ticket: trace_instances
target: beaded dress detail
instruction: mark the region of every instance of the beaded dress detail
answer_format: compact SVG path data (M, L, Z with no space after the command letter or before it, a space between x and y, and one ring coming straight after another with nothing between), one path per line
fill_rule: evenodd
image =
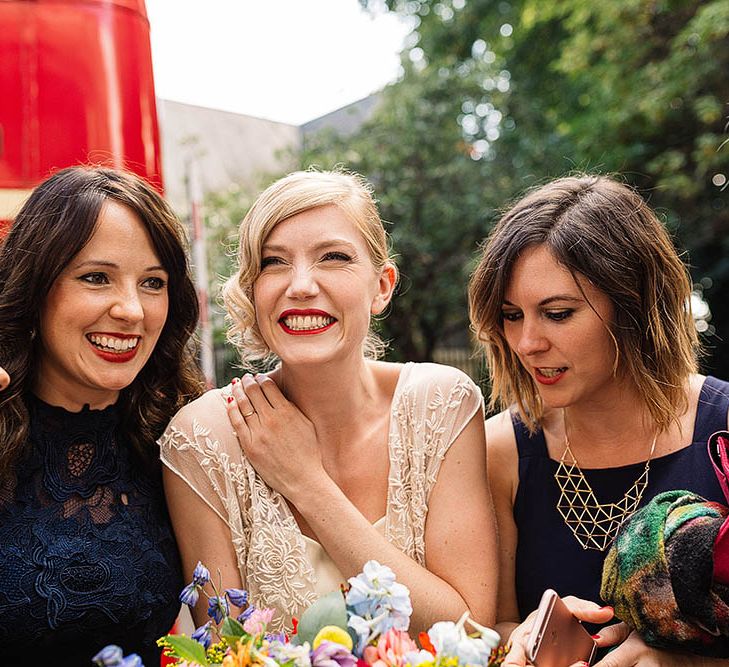
M178 594L183 583L177 549L164 502L159 465L142 461L119 436L119 415L116 407L72 413L28 396L30 419L30 451L17 463L14 483L0 488L0 642L3 665L29 664L33 656L43 655L55 665L86 665L98 650L111 642L120 645L126 653L137 652L147 665L159 664L159 652L154 641L170 629L179 610Z

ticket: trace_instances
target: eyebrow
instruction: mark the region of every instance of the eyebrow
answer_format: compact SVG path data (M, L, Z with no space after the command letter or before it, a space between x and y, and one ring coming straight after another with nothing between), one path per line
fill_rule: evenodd
M74 266L73 269L76 270L89 266L98 267L104 267L118 269L119 265L113 262L102 260L95 260L91 259L80 263ZM162 271L166 272L166 269L160 265L152 265L144 269L145 272L158 271Z
M333 247L345 246L354 250L355 246L351 242L343 239L330 239L317 244L312 248L315 250L321 250ZM262 247L262 251L277 252L284 252L289 249L284 245L264 244Z
M555 302L560 302L583 303L584 299L577 297L566 295L554 295L540 301L538 305L541 306L546 306L551 304ZM505 299L503 303L505 305L517 307L514 304Z

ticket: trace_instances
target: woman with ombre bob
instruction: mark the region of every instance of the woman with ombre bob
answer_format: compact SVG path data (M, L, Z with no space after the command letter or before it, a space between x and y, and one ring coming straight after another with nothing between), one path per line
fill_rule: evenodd
M76 167L60 170L37 187L18 213L0 248L0 364L10 376L0 372L0 422L0 642L3 665L29 664L35 654L60 667L86 665L101 648L112 643L140 656L149 667L161 662L156 639L170 629L179 611L180 561L161 486L161 470L156 442L172 415L187 401L199 396L203 386L189 342L197 324L198 306L187 263L184 230L168 205L148 183L131 173L97 167Z
M713 432L726 429L729 409L729 383L697 373L699 341L690 309L691 281L665 227L641 197L629 187L609 177L588 175L558 179L531 191L507 210L488 238L470 284L471 320L487 354L492 384L492 406L504 410L486 422L490 480L499 527L500 551L498 619L504 640L511 636L512 649L503 664L512 667L527 665L525 647L540 597L547 587L557 591L581 620L592 623L599 647L619 646L597 663L600 667L726 664L717 660L652 648L624 623L600 627L613 620L613 610L599 602L603 561L621 525L637 509L661 492L684 488L711 501L725 501L707 452L707 441Z
M346 172L295 172L271 185L259 196L240 226L239 270L225 285L224 294L231 322L230 335L248 368L275 358L275 368L267 374L247 374L227 388L211 392L179 411L161 441L167 497L186 569L191 571L198 560L221 573L224 586L247 588L255 605L277 609L273 627L291 629L293 621L320 595L334 591L372 558L391 567L412 594L414 630L427 629L435 620L457 619L466 611L484 625L494 622L496 591L495 523L487 484L481 392L469 378L454 368L433 364L397 364L374 360L379 345L370 330L371 320L388 308L396 284L398 272L388 253L387 238L369 187L360 177ZM200 624L206 619L202 602L192 613Z

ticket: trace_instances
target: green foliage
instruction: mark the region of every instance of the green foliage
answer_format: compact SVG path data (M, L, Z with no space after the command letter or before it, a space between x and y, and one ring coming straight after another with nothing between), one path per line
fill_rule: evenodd
M379 323L383 337L391 342L391 359L432 360L433 349L447 342L467 343L468 327L466 289L470 265L477 243L486 233L493 206L502 196L497 179L491 177L487 159L479 159L474 144L482 138L487 108L478 110L485 116L469 136L463 130L463 107L473 109L481 102L480 72L475 68L465 68L456 72L430 67L408 67L402 81L384 90L375 115L353 136L341 137L331 132L321 133L306 141L301 159L303 168L313 164L323 168L344 167L361 173L374 185L382 217L390 233L397 262L401 271L401 282L387 317Z
M510 198L531 184L578 170L621 173L647 196L678 236L678 245L688 249L696 281L708 276L714 285L703 294L709 300L717 335L706 339L714 358L707 359L707 367L729 377L729 357L722 341L729 335L729 300L718 296L729 290L729 210L725 185L729 172L729 147L720 148L726 140L729 86L729 0L617 0L599 3L585 0L386 0L387 7L410 17L414 27L410 48L420 49L429 67L456 71L483 65L485 60L509 82L491 100L503 115L502 128L510 127L491 148L490 173L483 183L500 178L498 191ZM361 0L363 6L380 3L373 0Z
M307 642L312 645L317 634L323 627L332 625L347 629L347 612L344 597L340 591L334 591L316 600L301 616L296 635L292 638L298 645Z
M176 655L183 660L196 664L207 666L209 663L203 645L196 641L183 635L168 635L164 637L164 642L176 651Z

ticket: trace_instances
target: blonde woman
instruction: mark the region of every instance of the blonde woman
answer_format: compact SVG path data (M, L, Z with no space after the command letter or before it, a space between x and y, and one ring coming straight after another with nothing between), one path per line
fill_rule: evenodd
M495 521L486 479L482 400L478 387L459 370L435 364L396 364L373 360L377 345L369 324L389 306L398 273L388 254L387 238L368 184L353 174L312 171L292 173L262 192L240 226L239 269L226 285L225 298L232 323L231 334L247 366L275 357L279 362L268 375L246 375L227 389L211 391L176 415L161 441L167 495L186 570L191 572L198 559L221 574L225 586L247 587L255 604L277 609L276 627L286 626L321 594L334 590L372 558L389 565L412 593L414 630L422 630L438 619L457 619L465 610L485 625L494 622L496 591ZM199 623L206 617L203 603L192 612Z
M526 665L524 646L530 629L531 615L546 587L567 596L575 614L595 625L601 647L626 639L599 666L704 664L699 659L652 649L622 624L600 630L612 617L612 609L599 606L602 563L619 526L639 506L662 491L685 488L717 502L724 499L707 454L706 443L713 431L727 428L729 384L697 374L697 335L688 305L691 291L689 276L662 224L641 198L627 186L604 176L586 176L558 179L526 195L504 214L488 239L470 285L472 323L487 351L493 388L492 404L505 410L486 422L490 479L498 521L501 551L498 615L505 638L512 631L513 646L505 665Z

